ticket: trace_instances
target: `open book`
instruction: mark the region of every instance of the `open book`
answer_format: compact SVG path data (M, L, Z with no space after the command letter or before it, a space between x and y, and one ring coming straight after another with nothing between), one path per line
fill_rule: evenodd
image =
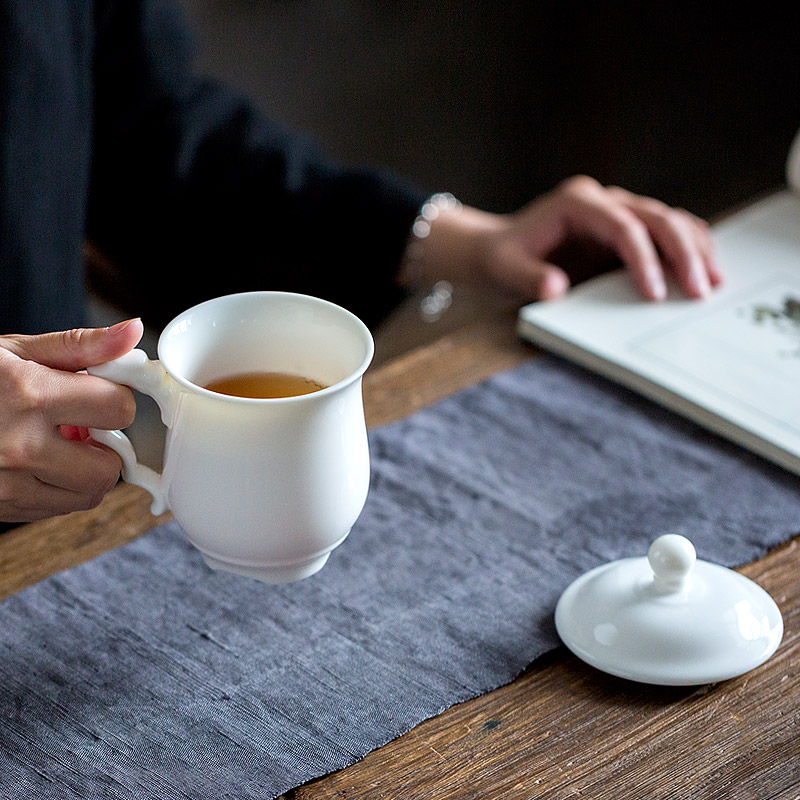
M781 191L724 220L712 229L718 257L725 274L725 285L702 301L685 299L672 286L665 303L642 301L624 270L601 276L576 287L563 299L529 305L519 311L519 333L525 338L624 385L800 475L800 179L793 191ZM800 178L800 145L795 160Z

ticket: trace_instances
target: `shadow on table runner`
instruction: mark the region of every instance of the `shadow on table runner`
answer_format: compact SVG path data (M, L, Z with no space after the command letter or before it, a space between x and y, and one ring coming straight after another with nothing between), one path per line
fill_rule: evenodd
M509 682L534 659L558 644L551 616L559 593L581 572L613 558L644 554L654 536L670 531L690 535L701 557L729 565L746 563L800 530L800 489L796 478L625 391L553 358L538 358L392 425L370 432L373 484L363 516L320 574L299 583L275 587L209 570L173 523L154 530L131 544L52 577L0 604L0 796L18 798L266 798L348 764L446 708Z

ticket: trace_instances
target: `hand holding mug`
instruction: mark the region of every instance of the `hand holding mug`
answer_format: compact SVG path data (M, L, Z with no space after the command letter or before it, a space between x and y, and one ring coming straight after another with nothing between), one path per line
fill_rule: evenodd
M86 427L105 428L125 427L133 420L135 404L131 390L77 371L123 355L137 344L143 332L140 320L130 320L108 328L76 329L40 335L9 335L0 337L0 522L25 522L94 507L118 481L121 463L116 453L86 437Z

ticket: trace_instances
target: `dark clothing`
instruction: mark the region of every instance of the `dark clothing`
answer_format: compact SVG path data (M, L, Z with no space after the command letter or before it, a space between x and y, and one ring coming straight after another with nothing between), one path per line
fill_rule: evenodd
M313 293L347 306L372 325L401 298L393 279L412 220L424 195L394 175L342 169L324 158L311 142L264 119L234 93L193 73L190 36L179 12L171 0L0 0L0 333L30 333L73 327L83 322L84 290L82 246L86 237L135 279L129 310L159 325L184 308L209 297L242 290L277 289Z

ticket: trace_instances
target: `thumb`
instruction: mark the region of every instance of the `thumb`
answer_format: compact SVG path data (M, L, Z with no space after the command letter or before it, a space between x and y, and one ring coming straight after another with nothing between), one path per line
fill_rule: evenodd
M502 280L512 292L527 301L534 300L551 300L562 296L568 291L571 282L566 272L561 268L551 263L530 257L527 253L508 253L504 261Z
M562 296L567 292L571 284L570 280L565 271L559 267L548 263L542 263L538 272L538 287L537 296L539 300L552 300Z
M0 344L22 359L33 361L48 367L68 371L75 371L107 362L123 355L136 346L143 334L143 325L140 319L137 318L121 322L107 328L82 328L30 336L21 335L2 337Z

